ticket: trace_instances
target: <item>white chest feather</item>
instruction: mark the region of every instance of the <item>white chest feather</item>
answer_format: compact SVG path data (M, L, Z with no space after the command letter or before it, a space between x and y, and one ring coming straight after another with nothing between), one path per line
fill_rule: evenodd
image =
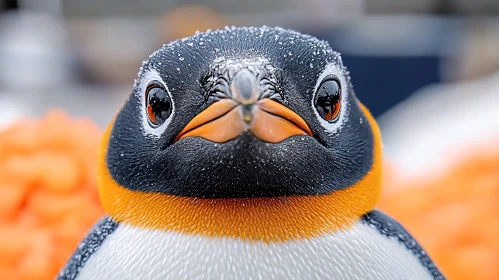
M82 269L78 279L249 279L414 279L433 279L412 253L395 240L381 235L377 230L359 222L350 230L307 240L271 244L263 243L251 243L240 240L223 238L219 239L152 230L145 230L126 225L119 225L115 232L107 238L97 252L93 254Z

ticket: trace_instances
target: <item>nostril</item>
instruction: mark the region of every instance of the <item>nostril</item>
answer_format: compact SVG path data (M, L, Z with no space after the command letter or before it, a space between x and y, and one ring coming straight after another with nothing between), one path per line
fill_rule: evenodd
M242 113L244 121L248 124L253 120L253 107L255 107L251 104L247 104L249 105L242 105Z

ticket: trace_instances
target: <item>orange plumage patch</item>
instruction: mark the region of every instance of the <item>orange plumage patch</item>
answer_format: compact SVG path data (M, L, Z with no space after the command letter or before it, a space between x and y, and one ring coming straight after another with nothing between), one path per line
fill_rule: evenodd
M98 201L96 190L96 170L97 152L101 131L91 122L83 120L72 120L60 112L52 112L41 121L29 120L19 121L0 133L0 279L53 279L69 257L85 234L103 213Z
M178 232L189 234L198 234L208 236L222 236L243 239L253 241L278 242L293 239L310 238L326 233L348 228L364 214L373 209L379 198L381 184L380 180L381 168L381 143L379 131L375 122L367 110L362 107L373 129L375 140L374 163L371 171L360 181L354 186L328 195L312 196L294 196L275 198L213 199L205 199L181 197L170 195L132 191L117 184L110 175L105 161L107 146L112 125L110 125L102 143L99 170L99 190L101 201L106 212L118 221L132 224L138 226Z
M466 149L468 156L457 160L453 167L445 173L431 179L423 178L416 181L412 180L397 180L397 186L386 185L387 192L382 196L379 207L393 216L406 227L425 248L449 279L479 279L488 280L497 279L499 272L499 238L499 148L496 141L493 145L478 145ZM400 188L399 184L406 185Z

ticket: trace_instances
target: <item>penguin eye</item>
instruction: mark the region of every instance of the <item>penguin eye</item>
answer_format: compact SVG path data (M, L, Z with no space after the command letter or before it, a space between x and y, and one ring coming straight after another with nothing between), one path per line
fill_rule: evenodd
M148 86L146 90L146 105L147 113L150 123L154 126L158 126L164 123L172 113L172 102L170 97L166 90L158 84L155 83Z
M330 123L337 121L339 115L341 104L341 87L339 82L336 76L327 76L321 83L316 92L314 100L314 106L318 113L322 118Z

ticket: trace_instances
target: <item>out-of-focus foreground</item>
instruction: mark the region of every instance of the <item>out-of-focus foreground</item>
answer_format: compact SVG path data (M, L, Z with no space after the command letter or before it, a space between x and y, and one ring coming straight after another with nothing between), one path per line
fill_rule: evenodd
M84 235L103 214L97 195L96 176L97 153L101 135L101 130L89 120L72 120L62 113L54 112L39 120L21 120L0 133L0 279L53 279L74 250Z
M143 1L7 0L0 4L0 279L52 279L90 227L102 214L96 191L96 170L98 146L103 129L129 93L142 60L164 43L208 29L222 28L226 25L277 25L307 33L328 41L334 49L342 53L344 62L350 70L356 94L377 118L384 138L385 164L384 192L379 207L396 218L412 232L450 279L496 279L499 275L499 242L499 148L499 2L492 0L469 1L459 0L399 1L395 0L351 1L298 0L244 1L208 0L200 1Z

